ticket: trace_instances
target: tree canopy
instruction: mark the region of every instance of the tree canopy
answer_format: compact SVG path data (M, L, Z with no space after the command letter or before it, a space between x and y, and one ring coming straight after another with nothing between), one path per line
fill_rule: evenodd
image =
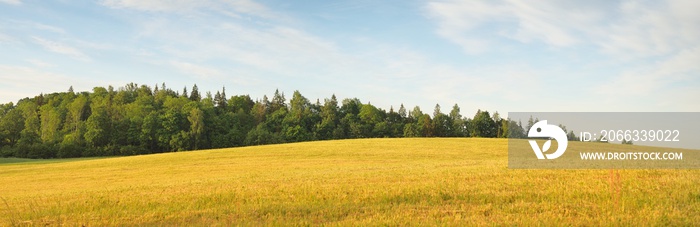
M131 83L117 89L96 87L90 92L74 92L72 87L66 92L39 95L35 97L21 99L16 105L12 103L0 104L0 155L31 158L59 158L97 156L131 155L190 150L333 139L393 137L522 137L526 134L520 123L500 118L497 112L492 115L487 111L478 110L473 119L463 117L457 104L445 114L438 103L431 115L422 112L417 106L408 112L402 103L396 112L393 108L387 111L355 98L346 98L339 102L335 95L323 100L311 101L295 90L288 102L284 93L276 90L270 100L267 96L254 100L249 95L238 95L227 97L225 88L212 95L209 91L203 97L195 84L189 91L186 86L181 93L172 90L164 85L152 87Z

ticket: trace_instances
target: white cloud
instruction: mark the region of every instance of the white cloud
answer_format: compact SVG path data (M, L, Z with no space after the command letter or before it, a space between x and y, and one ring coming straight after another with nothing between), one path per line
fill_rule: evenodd
M542 74L522 65L514 65L487 67L477 70L466 67L446 65L411 49L368 39L339 43L283 22L272 20L270 24L248 23L236 20L223 20L213 15L200 17L206 24L186 19L157 17L153 20L139 21L138 41L153 44L147 50L135 49L133 54L155 65L168 65L183 73L201 80L231 81L236 84L254 85L256 91L273 91L277 88L289 91L300 89L310 99L329 97L333 92L340 97L358 97L384 108L404 102L408 108L417 105L431 110L437 102L444 106L460 103L466 113L477 108L503 108L487 101L478 104L466 103L476 99L503 100L507 103L522 100L529 89L536 89L539 85L535 83ZM504 92L492 88L499 86L512 88ZM309 86L315 86L310 91L304 89ZM198 81L200 88L204 81ZM144 50L149 55L143 57Z
M697 45L700 38L700 15L692 11L700 6L697 1L641 2L635 1L609 2L584 1L580 2L540 1L523 1L508 0L487 2L475 1L430 1L426 6L429 15L437 24L436 32L444 38L461 46L469 53L474 47L488 43L492 39L509 39L524 43L536 41L557 47L566 47L582 44L591 44L598 47L601 51L619 56L631 58L669 54L684 48ZM498 47L494 44L481 48L492 49Z
M486 51L489 41L486 39L477 39L464 33L470 30L475 29L487 20L503 14L503 8L481 1L453 1L451 2L429 2L427 6L430 16L438 21L437 28L437 33L448 40L462 47L465 52L472 54L477 54Z
M628 109L650 111L667 104L674 108L665 110L688 109L694 102L700 71L700 15L696 11L700 6L700 2L691 0L643 2L637 1L517 1L513 0L493 1L432 1L426 4L427 15L436 23L435 32L445 39L464 49L467 54L472 55L487 52L503 52L499 47L503 45L541 43L559 50L553 54L601 56L596 59L589 59L583 64L603 66L607 74L587 76L599 83L580 88L589 97L581 97L579 101L598 99L601 106L609 110L622 106ZM510 89L518 85L501 86L485 82L471 81L486 86L489 90ZM575 82L563 82L559 86L576 88ZM538 62L538 60L522 59L526 62ZM669 98L674 101L665 101L659 97ZM582 48L587 48L588 53L581 52Z
M127 8L146 11L185 11L195 9L206 5L206 1L184 0L174 0L170 1L166 0L104 0L101 4L114 8Z
M54 64L48 63L41 60L35 59L27 59L26 61L37 67L44 68L53 67L56 65Z
M604 51L620 56L634 58L674 54L681 50L698 46L700 37L700 14L687 12L688 8L699 7L697 1L671 1L643 5L637 2L626 2L621 5L619 19L612 21L610 25L603 30L592 34L593 42L602 47Z
M6 84L12 87L21 88L25 88L30 86L32 82L41 81L46 83L44 84L49 84L58 83L62 81L66 80L70 77L68 77L58 74L37 70L29 67L12 66L4 65L0 65L0 77Z
M13 42L15 39L8 35L0 33L0 43L9 42Z
M32 25L37 29L54 32L57 33L64 34L66 33L64 29L57 27L39 23L31 23L31 25Z
M249 0L163 0L103 0L102 4L109 7L119 9L131 9L144 11L161 12L191 13L200 10L208 10L217 11L233 17L241 17L237 14L245 14L265 18L271 18L276 16L272 12L263 5Z
M220 71L216 69L202 66L189 63L185 62L181 62L173 61L175 62L171 62L171 64L183 73L188 75L192 75L197 77L200 78L214 78L219 77L222 75Z
M526 2L516 1L510 1L511 7L508 13L512 13L518 24L518 28L513 35L513 38L526 43L532 40L539 40L554 46L569 46L580 42L575 36L576 31L569 28L575 26L584 26L588 24L586 20L589 18L585 16L577 17L576 12L565 12L562 8L549 4L534 4Z
M267 7L257 3L250 0L235 0L231 1L227 1L228 5L230 5L236 12L264 17L270 17L273 15L272 14Z
M21 4L21 0L0 0L0 2L13 5L17 5Z
M636 97L662 93L682 87L689 86L683 83L696 79L700 70L700 46L691 49L685 50L669 58L643 67L639 67L624 71L621 75L599 86L594 88L593 92L605 95L614 95L623 99L631 97Z
M46 31L52 32L60 34L64 34L67 32L62 28L45 24L32 21L20 20L8 20L9 27L12 27L13 29L17 29L21 28L26 29L32 29Z
M512 39L524 43L538 41L555 46L569 46L580 42L576 28L585 27L598 19L595 10L581 9L584 11L566 11L569 6L544 2L500 1L433 1L426 4L429 17L437 22L436 34L462 47L467 54L479 54L498 47L494 40L503 39Z
M329 67L344 64L335 44L301 30L292 27L280 25L272 26L252 26L228 21L212 20L209 24L197 26L178 20L162 20L142 25L139 37L142 41L159 43L151 49L159 50L158 53L150 52L152 54L160 54L164 58L169 58L178 62L196 62L205 64L212 61L221 62L215 66L221 71L234 68L238 71L245 69L256 69L261 74L312 76L319 75L308 75L308 68L315 68L323 71ZM228 67L222 67L222 62L227 62ZM142 49L133 54L143 53ZM154 57L149 57L149 61Z
M85 54L79 50L70 46L60 43L48 40L35 36L31 38L33 38L34 42L40 45L49 51L70 56L77 59L85 61L91 61L90 57Z
M0 80L4 82L0 86L0 103L15 102L22 97L33 97L42 93L46 94L49 93L67 91L70 86L74 86L77 91L89 89L97 84L95 81L87 80L61 74L28 67L0 65Z
M444 108L458 102L465 112L470 114L478 108L493 110L532 110L537 107L548 106L548 111L575 110L602 110L615 104L600 106L590 98L578 98L585 103L560 105L532 104L528 100L551 96L551 90L561 93L590 91L579 83L573 83L572 76L553 83L550 78L561 78L566 69L540 69L521 63L509 62L497 65L462 66L445 64L411 49L369 39L343 42L304 29L296 23L283 20L284 16L252 1L144 1L110 0L102 3L113 8L163 13L153 14L138 14L132 21L137 27L133 42L143 45L131 49L133 56L148 64L172 68L197 80L201 89L205 81L216 81L216 86L223 83L238 84L240 92L283 90L289 92L299 88L309 99L328 97L332 92L341 97L360 97L384 108L404 102L409 109L416 104L429 111L438 101ZM599 9L614 3L548 2L535 2L530 5L521 2L453 1L429 2L427 8L431 18L437 22L436 34L461 47L470 55L493 51L506 39L525 44L536 43L563 49L580 45L588 45L596 47L593 51L634 56L636 52L614 53L615 48L625 50L619 45L604 46L618 38L627 39L625 31L611 32L613 26L629 27L624 20L612 16L618 9ZM604 96L604 88L597 88L596 98ZM647 84L640 84L629 89L641 91ZM619 81L636 79L634 72ZM551 101L564 100L565 96L555 96ZM693 37L693 32L686 32L682 34ZM256 93L253 97L262 97L262 93ZM635 51L645 52L643 48Z

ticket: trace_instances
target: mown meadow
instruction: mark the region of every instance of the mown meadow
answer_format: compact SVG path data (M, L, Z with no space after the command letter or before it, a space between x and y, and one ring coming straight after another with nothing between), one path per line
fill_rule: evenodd
M46 225L91 226L120 225L199 225L203 226L256 225L559 225L700 225L700 170L508 170L507 140L479 138L404 138L400 139L362 139L309 142L108 158L47 160L0 159L0 226Z

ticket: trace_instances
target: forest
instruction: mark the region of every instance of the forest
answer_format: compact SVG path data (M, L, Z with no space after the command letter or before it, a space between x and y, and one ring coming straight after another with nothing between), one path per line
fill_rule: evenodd
M355 98L347 98L339 102L335 95L323 100L310 101L298 91L294 91L288 103L284 94L276 90L272 96L254 100L248 95L227 96L224 88L213 95L208 91L203 97L196 84L188 92L186 87L180 92L166 87L165 83L153 87L131 83L117 89L96 87L90 92L74 92L72 87L66 92L44 94L19 100L17 104L0 104L0 157L40 158L63 158L101 156L117 156L282 143L321 140L390 137L497 137L523 138L526 133L521 122L501 118L498 113L478 110L472 118L461 116L459 107L456 103L449 112L444 112L438 103L430 116L417 106L408 111L402 104L396 110L392 107L387 111ZM527 125L534 124L531 118Z

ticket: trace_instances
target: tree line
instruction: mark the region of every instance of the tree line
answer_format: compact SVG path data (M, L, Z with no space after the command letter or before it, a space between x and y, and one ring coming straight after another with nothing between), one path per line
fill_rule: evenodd
M480 110L471 118L462 116L458 104L453 105L449 112L444 112L438 103L430 116L417 106L408 111L401 103L397 111L392 107L387 111L355 98L346 98L339 102L335 95L321 101L312 102L295 90L288 102L284 94L276 90L272 96L254 100L248 95L227 96L224 88L213 95L208 91L203 97L195 84L188 93L186 86L181 92L170 89L164 83L153 87L131 83L117 89L111 87L96 87L90 92L74 92L72 87L66 92L39 95L35 97L20 99L16 105L12 103L0 104L0 156L7 157L40 158L59 158L145 154L178 151L321 140L361 138L396 137L506 137L524 138L526 133L521 123L501 118L498 114ZM531 118L527 128L534 123Z

